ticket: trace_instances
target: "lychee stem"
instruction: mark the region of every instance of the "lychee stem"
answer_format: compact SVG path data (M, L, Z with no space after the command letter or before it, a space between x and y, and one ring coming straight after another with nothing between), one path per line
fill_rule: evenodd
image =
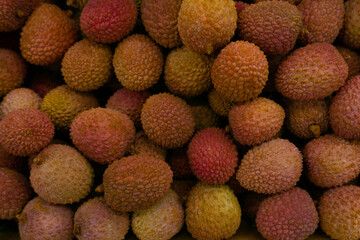
M315 124L314 124L310 126L310 130L314 135L317 139L318 136L319 138L321 134L321 130L319 125Z

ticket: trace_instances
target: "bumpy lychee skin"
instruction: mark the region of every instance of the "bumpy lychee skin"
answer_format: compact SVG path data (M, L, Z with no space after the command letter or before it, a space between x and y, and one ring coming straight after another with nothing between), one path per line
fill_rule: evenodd
M302 170L302 157L301 153L297 147L287 139L281 139L274 139L256 146L247 152L241 161L239 168L236 174L236 178L240 183L240 185L247 189L258 193L271 194L285 191L295 186L300 178Z
M283 108L272 100L265 98L257 98L253 100L242 104L234 105L231 110L229 114L229 123L234 137L240 144L245 145L256 145L264 141L270 140L273 137L279 132L283 124L285 116L285 112Z
M179 11L178 20L178 30L182 41L186 47L195 52L202 54L210 54L214 51L226 45L234 35L237 24L237 14L234 1L230 0L203 0L199 1L195 0L183 0Z
M110 209L105 203L103 197L91 199L81 205L77 210L74 217L74 231L75 235L78 240L103 240L112 239L123 240L129 229L130 222L129 219L129 214L125 213L118 213Z
M339 33L343 25L345 11L344 2L343 0L322 0L318 1L304 0L297 6L303 17L303 28L299 37L302 41L306 43L325 42L331 43L335 40Z
M168 148L175 148L183 146L192 137L195 127L195 121L189 105L182 99L167 93L159 93L161 94L156 94L149 97L143 106L141 113L141 120L144 131L150 140L163 147Z
M357 75L348 80L344 86L340 90L332 99L329 109L329 118L331 127L337 135L347 139L353 139L357 140L360 139L360 108L359 104L360 100L360 75Z
M220 51L220 53L216 58L212 66L211 73L212 82L216 91L229 101L239 102L242 101L247 101L258 96L262 91L268 79L268 62L263 52L259 47L252 43L244 41L238 41L230 43Z
M83 9L80 18L80 23L81 29L87 37L97 42L104 43L111 43L119 41L130 33L133 29L135 25L137 17L137 8L134 0L89 0Z
M20 28L24 24L28 17L35 8L40 2L40 0L22 0L18 1L8 0L2 0L1 3L2 9L1 7L0 18L0 32L9 32L14 31Z
M293 100L302 100L300 101L325 98L344 85L346 79L348 74L348 67L344 59L334 46L328 43L313 43L297 49L291 53L289 55L279 66L275 78L275 85L277 90L284 96Z
M0 97L5 95L12 90L19 87L23 84L27 71L27 66L24 60L21 55L9 49L4 49L0 48Z
M190 166L193 172L198 179L208 184L225 184L235 172L238 160L238 153L235 145L232 140L223 129L215 128L207 128L196 133L189 143L187 152Z
M68 16L66 12L62 11L60 8L53 4L44 3L33 12L28 19L25 25L22 29L20 41L20 48L22 56L29 62L36 65L47 65L52 64L61 59L68 48L75 42L78 37L78 32L79 28L76 22Z
M359 220L360 216L359 212L360 210L360 187L352 185L347 186L343 186L327 190L321 197L318 206L319 215L320 219L320 226L323 231L333 239L345 240L355 240L360 238L360 224Z
M231 189L226 185L209 185L199 182L191 190L187 199L185 212L187 229L194 238L201 240L216 240L227 239L234 235L239 227L241 220L241 210L239 202Z
M147 156L134 156L125 157L113 162L105 171L103 178L103 183L104 195L107 205L114 210L120 212L127 212L134 211L151 206L164 196L170 188L172 181L173 174L169 165L165 162L159 159Z
M131 221L132 229L136 236L141 240L169 240L176 234L180 231L184 223L184 210L181 202L178 195L174 190L170 189L165 196L158 201L152 206L148 208L142 210L138 210L133 213Z
M245 40L253 43L260 47L265 53L270 55L285 54L289 52L294 46L302 26L302 17L300 12L295 5L282 1L266 1L260 3L252 4L244 9L239 15L238 20L238 29L239 35Z
M141 17L142 22L146 30L151 38L155 40L158 44L166 48L171 48L179 46L182 44L179 34L178 29L178 14L182 1L183 0L143 0L140 5Z
M318 226L319 218L315 205L309 194L304 190L296 187L288 191L270 197L261 202L256 215L256 226L261 235L267 239L278 239L276 240L285 239L300 240L305 239L313 233Z
M97 89L105 84L110 78L112 74L112 57L113 55L109 46L102 45L87 39L83 39L72 46L68 49L63 58L61 64L62 66L61 71L67 85L73 89L80 91L91 91Z
M322 136L307 143L303 151L306 169L307 169L307 175L311 182L320 187L334 187L342 185L356 178L360 172L360 147L352 144L348 141L335 135L328 135Z
M0 142L6 151L17 156L29 156L38 152L50 143L54 135L54 126L49 118L44 113L37 109L28 108L24 108L12 112L5 116L0 123Z
M359 12L360 6L360 1L358 0L351 0L345 2L345 9L344 24L341 35L341 40L345 46L350 48L353 49L360 49L360 30L359 32L360 26L360 16Z
M31 196L32 192L31 188L30 183L27 178L20 173L10 169L0 167L0 179L1 183L0 188L0 219L5 220L3 219L11 220L15 218L22 210L23 208L29 200Z
M79 201L87 196L93 184L94 172L92 167L86 158L78 151L74 148L66 145L58 144L51 144L40 152L33 160L33 163L31 164L30 177L31 184L35 191L42 199L55 204L69 204Z
M45 201L39 197L36 197L27 204L19 217L19 224L18 222L20 237L24 240L29 240L36 239L43 240L47 239L60 240L70 240L74 238L73 229L73 216L74 214L70 207L66 206L52 204Z
M193 105L195 106L191 106L191 109L196 123L195 127L195 131L199 131L200 130L211 127L219 127L220 125L220 120L218 115L207 105Z
M211 89L208 93L208 101L211 108L215 113L221 116L226 117L227 117L231 109L234 104L233 102L229 101L226 99L218 92L214 89Z
M113 64L115 73L118 80L124 87L134 91L142 91L149 88L158 82L163 69L164 61L164 57L160 49L148 36L141 34L135 34L128 37L117 45L113 58Z
M134 124L126 114L124 114L118 110L105 108L92 108L94 109L87 110L77 115L71 124L70 131L70 136L75 146L86 156L92 160L102 164L109 164L123 156L128 150L134 140L135 130Z
M348 71L348 79L352 77L360 74L360 55L351 49L340 46L336 46L336 47L340 54L341 54L348 65L349 70Z

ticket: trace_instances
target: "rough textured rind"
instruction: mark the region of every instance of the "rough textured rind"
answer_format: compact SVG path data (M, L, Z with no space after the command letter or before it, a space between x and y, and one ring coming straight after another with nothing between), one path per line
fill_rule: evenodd
M288 100L285 110L286 110L286 126L289 131L296 136L303 139L308 139L318 137L323 133L327 132L329 124L328 115L328 103L323 98L318 100L299 101L295 100Z
M266 57L259 47L252 43L245 41L236 41L230 43L220 51L219 55L216 58L212 66L211 73L212 82L217 92L229 101L239 102L242 101L247 101L258 96L262 91L268 79L269 69Z
M134 142L135 130L134 124L127 115L118 110L105 108L92 108L94 109L87 110L77 115L71 124L70 131L70 136L75 146L88 158L101 164L109 164L123 156L128 150L131 144Z
M360 75L357 75L348 80L344 86L340 90L332 99L329 109L329 116L330 124L334 132L339 136L344 138L349 139L359 140L360 138L360 81Z
M209 185L199 182L193 188L190 192L186 202L186 207L185 212L186 218L185 218L187 229L193 237L199 240L219 240L230 237L235 234L240 225L241 219L241 210L239 202L231 189L226 185Z
M44 97L40 108L51 120L57 129L69 129L71 123L76 116L80 113L84 111L98 106L98 101L92 93L84 93L76 91L70 88L66 85L61 85L49 91Z
M300 0L279 0L281 1L285 1L295 5L299 3L300 2L302 1ZM262 2L267 1L272 1L270 0L254 0L254 3Z
M235 104L232 102L227 100L219 93L214 89L211 89L208 93L208 101L211 108L215 113L221 116L226 117L227 117L231 109L231 107Z
M0 97L4 96L12 90L19 87L23 84L27 71L27 66L24 60L21 55L12 50L0 48Z
M234 35L237 24L237 14L234 1L230 0L183 0L179 11L178 20L178 30L182 41L186 47L195 52L202 54L210 54L214 51L223 47L230 42L231 39Z
M130 222L129 219L129 214L125 213L121 214L116 212L112 210L107 206L106 206L102 197L98 198L91 199L81 205L77 210L74 217L74 231L75 235L78 240L106 240L110 239L123 240L129 229Z
M125 39L117 45L113 58L113 64L115 73L118 80L124 87L134 91L142 91L147 89L157 83L163 70L164 61L164 57L160 49L148 36L140 34L134 34Z
M229 123L234 137L240 144L245 145L256 145L264 141L270 140L272 138L279 132L283 124L285 116L285 112L283 108L278 104L272 100L265 98L260 97L246 103L234 105L231 109L229 116Z
M344 45L352 49L360 49L360 16L359 12L360 8L360 0L350 0L345 2L345 12L343 28L341 32L341 36L340 38Z
M165 196L158 201L152 206L148 208L142 210L138 210L133 213L131 223L132 229L136 236L141 240L169 240L176 234L180 231L184 223L184 210L181 202L178 195L174 191L170 189Z
M53 137L55 132L54 130L54 126L49 118L44 113L39 110L30 108L24 108L12 112L5 116L0 123L0 142L6 151L17 156L29 156L36 153L49 144Z
M344 85L346 79L348 74L348 67L344 59L334 46L328 43L313 43L297 49L292 52L278 67L275 78L275 84L277 91L286 97L293 100L302 100L300 101L325 98Z
M1 119L9 113L16 110L24 108L29 108L40 109L41 102L41 98L37 93L30 89L26 88L18 88L9 92L3 99L0 105L0 119Z
M326 187L328 188L342 185L356 178L360 172L360 147L352 144L349 142L335 135L328 135L322 136L307 143L303 149L304 163L306 167L307 176L311 182L320 187Z
M200 131L196 133L189 143L187 153L190 166L193 172L198 179L208 184L225 184L235 172L238 161L238 153L235 145L232 140L223 129L211 127Z
M236 174L236 178L240 183L240 185L247 189L258 193L271 194L285 191L295 186L300 178L302 170L302 157L301 153L297 147L287 139L281 139L274 139L256 146L247 152L241 161L239 168Z
M211 66L212 62L210 56L204 54L200 54L193 52L186 47L182 47L173 50L168 54L165 62L164 73L165 84L172 93L178 95L185 97L192 97L200 94L208 90L211 86Z
M56 240L72 240L74 236L72 232L73 228L73 216L74 214L70 207L59 205L55 205L47 202L43 200L39 197L36 197L27 204L19 217L19 230L20 236L22 240L34 240L32 239L43 240L49 239Z
M340 46L336 46L336 47L340 54L341 54L348 65L348 79L352 77L360 74L360 55L354 51L351 50L347 48Z
M81 29L88 38L101 43L111 43L119 41L130 33L134 28L138 14L136 5L134 0L89 0L81 12L80 21Z
M356 240L360 238L360 213L359 215L360 207L360 187L352 185L347 186L343 186L327 190L321 197L318 206L319 215L320 219L320 226L323 231L333 239L344 240Z
M195 131L198 131L206 128L213 127L219 127L220 125L220 120L218 115L207 105L193 105L195 106L191 106L191 108L195 121Z
M270 55L285 54L289 52L294 47L302 26L302 17L300 11L294 5L284 1L265 1L258 3L252 4L244 9L239 15L238 20L238 35L245 40L253 43L260 47L261 50Z
M20 173L10 169L0 167L0 183L1 181L0 190L0 219L4 220L5 219L10 220L15 219L16 215L18 215L29 200L31 196L32 192L31 188L30 183L26 177Z
M343 0L320 0L316 1L308 0L302 0L298 6L297 6L302 15L303 23L303 27L301 33L299 37L304 43L308 43L323 42L331 43L335 40L339 33L343 25L345 11L344 2Z
M61 59L68 48L75 42L78 37L79 28L76 22L68 16L66 12L62 11L60 8L53 4L44 3L33 12L28 19L25 25L22 29L20 41L20 47L21 53L25 60L35 65L47 65L52 64Z
M30 176L30 181L34 190L42 199L55 204L69 204L80 201L88 195L92 187L94 175L94 170L86 158L74 148L66 145L58 144L51 144L36 155L31 165Z
M305 239L313 233L318 226L319 218L315 205L311 197L305 190L296 187L288 191L270 197L264 200L260 205L256 215L256 226L261 235L267 239L282 240L300 240Z
M129 153L131 155L136 155L151 156L159 159L165 161L167 153L167 149L164 148L159 146L150 140L143 131L139 131L135 134L135 138L134 143L130 146Z
M167 193L171 186L173 174L169 165L165 162L159 159L147 156L129 156L113 162L105 171L103 178L104 195L107 205L115 211L124 212L134 211L152 206L154 204Z
M126 88L122 88L118 90L113 94L113 95L109 97L106 104L106 108L116 109L119 110L125 114L127 114L134 123L136 127L141 125L141 119L140 121L141 113L142 105L143 105L148 97L150 97L151 93L147 91L137 92L136 91L132 91Z
M109 46L100 44L87 39L83 39L72 46L66 51L61 63L62 66L61 71L66 83L70 88L80 91L91 91L97 89L105 84L110 78L112 74L112 59L113 55Z
M179 46L182 44L179 34L178 29L178 14L182 1L183 0L143 0L140 5L141 17L142 22L147 32L152 39L157 43L162 46L166 48L171 48Z
M156 94L149 97L143 106L141 113L141 120L144 131L151 141L165 148L175 148L183 146L192 137L195 127L195 121L189 105L182 99L167 93L159 93L161 94Z

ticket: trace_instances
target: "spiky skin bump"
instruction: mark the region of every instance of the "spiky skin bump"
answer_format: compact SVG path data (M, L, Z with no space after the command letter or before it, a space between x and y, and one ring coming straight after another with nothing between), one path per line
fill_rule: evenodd
M104 197L108 206L114 210L120 212L128 212L146 208L153 205L167 193L171 186L173 174L169 165L165 162L159 159L147 156L129 156L113 162L105 171L103 178Z
M235 172L238 161L238 153L235 145L232 140L223 129L211 127L200 131L196 133L189 143L187 153L190 166L193 172L198 179L208 184L225 184Z
M220 120L218 115L207 105L194 105L196 106L191 106L191 108L195 121L196 125L195 126L195 131L199 131L206 128L213 127L219 127L220 125Z
M297 147L287 139L281 139L274 139L254 147L246 153L241 162L238 170L236 174L236 178L240 183L240 185L247 189L258 193L271 194L285 191L295 186L300 178L303 166L301 153Z
M240 144L245 145L256 145L262 142L269 140L275 136L280 130L283 124L285 116L285 112L283 108L278 104L272 100L265 98L260 97L242 104L234 105L231 109L229 116L229 123L234 137Z
M335 135L328 135L322 136L307 143L303 149L304 161L306 168L307 176L311 182L320 187L326 187L328 188L342 185L356 178L360 172L360 147L352 144L348 141Z
M134 28L138 14L136 5L134 0L89 0L83 9L80 18L80 23L81 29L87 37L94 41L102 43L113 43L119 41L128 35Z
M305 101L289 100L287 105L285 109L286 111L286 126L289 131L296 136L303 139L308 139L318 137L323 133L327 132L329 124L328 115L328 103L323 98L318 100L311 100Z
M132 229L136 236L141 240L169 240L180 231L184 223L184 210L181 202L177 193L170 189L165 196L158 201L152 206L148 208L142 210L138 210L133 213L131 223Z
M195 127L195 121L189 105L183 100L171 94L165 93L159 93L161 94L156 94L149 97L143 106L141 113L141 120L144 132L153 142L165 148L175 148L183 146L187 142L189 141L193 134Z
M231 107L235 104L232 102L227 100L219 93L214 89L211 89L208 93L208 101L211 108L215 113L221 116L226 117L227 117L231 109Z
M54 126L49 118L44 113L37 109L28 108L24 108L12 112L5 116L0 123L0 142L6 151L17 156L29 156L38 153L43 148L49 144L55 134Z
M245 40L251 42L260 47L260 49L269 55L275 55L286 54L293 48L302 27L302 17L300 11L294 5L284 1L267 1L253 4L252 4L244 9L239 15L238 20L238 29L239 35Z
M113 64L115 73L118 80L124 87L134 91L142 91L149 88L158 82L163 69L164 61L164 57L160 49L150 38L145 35L139 34L134 34L125 39L117 45L113 58Z
M4 96L12 90L19 87L23 84L27 71L27 66L22 56L15 52L9 49L4 49L0 48L0 97Z
M130 222L129 219L129 214L125 213L118 213L112 210L105 204L105 200L102 197L98 198L91 199L81 205L77 210L74 217L74 231L75 235L78 240L105 240L112 239L123 240L129 229Z
M21 53L25 60L35 65L50 65L61 59L68 48L75 42L78 37L79 28L76 22L68 16L66 12L61 10L60 8L53 4L44 3L31 14L22 30L20 40L20 47Z
M360 207L360 187L352 185L347 186L343 186L327 190L321 197L318 206L319 215L320 219L320 226L323 231L333 239L344 240L356 240L360 238L360 213L359 215Z
M173 172L174 178L190 178L194 176L190 166L189 161L187 154L187 150L186 146L181 148L177 148L172 150L169 155L168 159L167 163L168 162Z
M31 165L30 176L30 182L35 191L40 197L48 202L56 204L70 204L79 201L87 196L91 189L93 183L94 171L87 159L79 152L74 148L66 145L58 144L51 144L36 155Z
M73 229L73 216L74 214L70 207L66 206L59 205L55 205L47 202L43 200L39 197L36 197L27 204L19 217L19 231L21 239L26 240L39 239L43 240L47 239L60 240L71 240L74 236L72 231Z
M256 215L256 226L261 235L267 239L282 240L300 240L305 239L313 233L318 226L319 218L315 205L309 194L304 190L297 187L290 190L270 197L261 202Z
M178 14L182 1L183 0L142 0L140 7L141 15L141 19L146 31L153 40L157 43L163 47L168 48L172 48L180 46L182 42L179 35L178 28Z
M61 64L62 66L61 71L67 85L74 90L83 91L90 91L95 90L104 85L110 78L112 74L112 59L113 55L109 46L100 44L87 39L83 39L72 46L68 49L63 58Z
M2 0L0 3L1 7L0 14L0 32L9 32L14 31L20 28L24 24L28 17L40 2L40 0L22 0L18 1L8 0Z
M25 168L27 160L26 158L15 156L9 153L0 145L0 168L6 168L14 170L18 172L23 172L23 171Z
M27 178L20 173L10 169L0 167L0 183L1 181L0 190L0 219L4 220L5 219L10 220L15 219L16 215L18 215L29 200L31 196L32 192L31 188L30 183Z
M226 185L208 185L199 181L191 190L187 199L185 212L186 218L185 218L187 229L193 237L199 240L218 240L230 238L231 236L235 234L240 225L241 219L241 210L239 202L231 189Z
M3 99L0 105L0 119L1 119L9 113L15 110L21 109L24 108L29 108L40 109L41 101L42 100L40 96L32 90L27 88L18 88L9 92Z
M345 11L344 2L343 0L322 0L318 1L304 0L297 6L303 17L303 28L299 37L303 42L307 43L324 42L331 43L335 40L339 33L343 25Z
M297 49L292 52L288 56L278 67L275 78L275 84L277 91L287 98L294 100L302 100L300 101L325 98L344 85L346 79L348 74L348 67L344 59L334 46L328 43L313 43Z
M165 62L164 73L165 84L172 93L178 95L185 97L192 97L200 94L208 90L211 86L211 79L210 75L211 71L211 66L212 62L209 56L204 54L200 54L193 52L185 47L172 50L168 55Z
M133 143L135 134L135 125L127 115L118 110L105 108L92 108L94 109L87 110L77 115L71 124L70 131L70 136L75 146L88 158L101 164L109 164L123 156L128 150L131 144Z
M201 1L193 0L183 0L178 15L178 29L181 39L185 46L191 50L200 54L210 54L214 51L223 47L230 42L231 39L234 35L237 24L237 14L234 1L230 0L199 0Z
M350 0L345 2L345 8L344 25L341 33L341 37L340 38L344 45L352 49L360 49L360 16L359 12L360 8L360 1L358 0Z
M57 129L61 129L66 130L70 128L70 125L74 118L80 113L84 111L98 106L98 101L92 93L84 93L76 91L72 89L66 85L61 85L49 91L44 97L40 108L51 120Z
M135 138L134 143L130 146L129 153L131 155L136 155L151 156L159 159L165 161L167 153L167 149L164 148L159 146L150 140L143 131L139 131L135 134Z
M126 88L122 88L118 90L113 94L113 95L109 97L106 104L106 108L116 109L119 110L125 114L127 114L134 123L136 127L141 125L140 119L141 115L141 109L147 98L150 97L151 93L147 91L143 91L139 92L133 91Z
M237 42L232 42L222 49L212 65L211 74L212 82L216 91L226 99L233 102L247 101L258 96L262 91L268 79L269 69L268 62L263 52L259 47L252 43L244 41L235 41Z
M352 77L360 74L360 55L356 53L356 52L344 47L340 46L336 46L336 47L340 54L341 54L348 65L348 79Z
M331 127L335 133L339 136L348 139L360 140L360 108L359 104L360 100L360 75L350 78L346 83L340 90L332 99L329 109L329 118Z

